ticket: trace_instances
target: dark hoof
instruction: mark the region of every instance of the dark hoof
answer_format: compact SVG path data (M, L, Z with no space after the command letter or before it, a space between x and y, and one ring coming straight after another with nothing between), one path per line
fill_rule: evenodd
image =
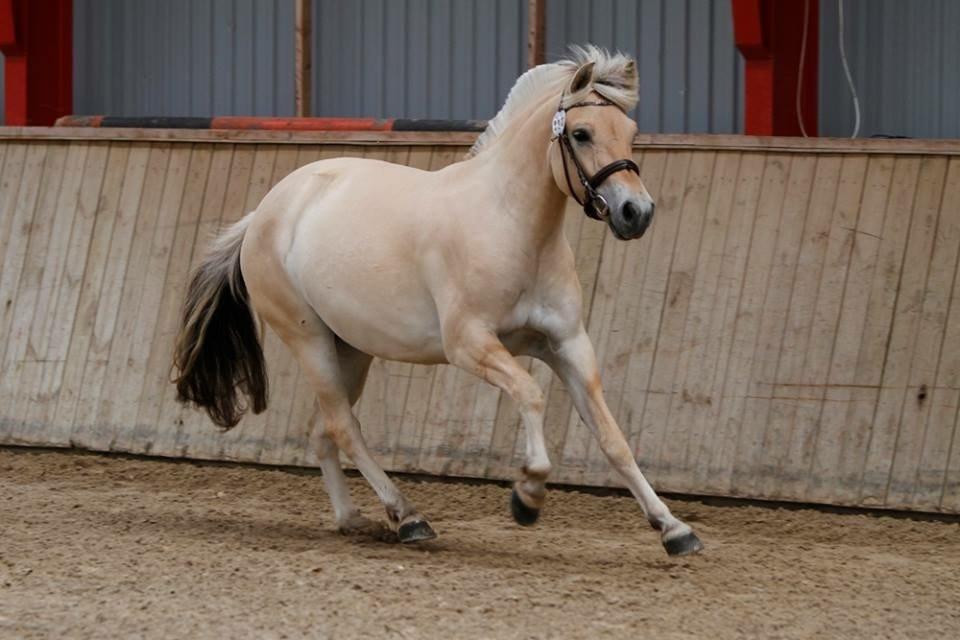
M703 544L693 532L690 532L663 542L665 548L669 556L679 557L694 554L703 550Z
M434 539L437 535L426 521L421 520L417 521L409 522L400 525L397 534L401 543L411 543Z
M512 492L510 504L512 516L517 523L523 526L531 526L537 522L540 510L529 507L523 502L515 488Z

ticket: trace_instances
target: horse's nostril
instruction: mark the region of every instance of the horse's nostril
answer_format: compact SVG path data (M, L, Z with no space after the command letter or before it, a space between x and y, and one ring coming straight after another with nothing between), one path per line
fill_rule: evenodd
M622 211L622 216L625 223L630 223L639 216L639 209L636 204L632 202L628 202L624 204Z

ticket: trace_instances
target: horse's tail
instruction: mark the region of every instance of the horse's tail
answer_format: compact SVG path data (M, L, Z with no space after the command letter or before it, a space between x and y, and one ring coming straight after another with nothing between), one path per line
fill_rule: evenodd
M264 356L258 337L257 326L240 266L240 248L250 220L249 215L227 229L217 238L193 275L188 291L175 349L174 366L178 373L175 379L179 401L194 404L205 409L214 423L226 430L236 425L249 406L256 414L266 409L268 392ZM239 397L241 393L247 397L248 405Z

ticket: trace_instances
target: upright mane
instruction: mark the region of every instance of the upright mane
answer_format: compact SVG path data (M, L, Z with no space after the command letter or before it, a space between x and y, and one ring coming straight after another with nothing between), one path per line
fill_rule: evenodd
M503 106L476 141L468 153L468 157L475 156L491 145L507 127L515 121L518 115L524 113L548 95L559 95L582 66L589 63L594 64L591 82L576 92L564 95L562 106L566 107L582 100L594 91L626 112L632 111L638 101L638 81L635 62L631 57L619 52L612 54L606 50L592 45L579 46L573 45L567 58L553 63L540 65L529 70L520 76L511 89Z

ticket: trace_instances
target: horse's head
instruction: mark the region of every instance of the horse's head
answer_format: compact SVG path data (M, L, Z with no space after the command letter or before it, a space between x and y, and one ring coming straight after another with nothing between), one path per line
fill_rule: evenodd
M553 123L554 144L550 144L549 159L554 179L561 190L582 204L587 215L605 221L618 239L625 240L641 237L652 221L654 204L639 175L639 169L632 159L632 144L637 128L636 123L626 113L636 102L638 80L634 61L621 55L604 58L604 67L598 69L596 61L590 60L579 65L565 89Z

